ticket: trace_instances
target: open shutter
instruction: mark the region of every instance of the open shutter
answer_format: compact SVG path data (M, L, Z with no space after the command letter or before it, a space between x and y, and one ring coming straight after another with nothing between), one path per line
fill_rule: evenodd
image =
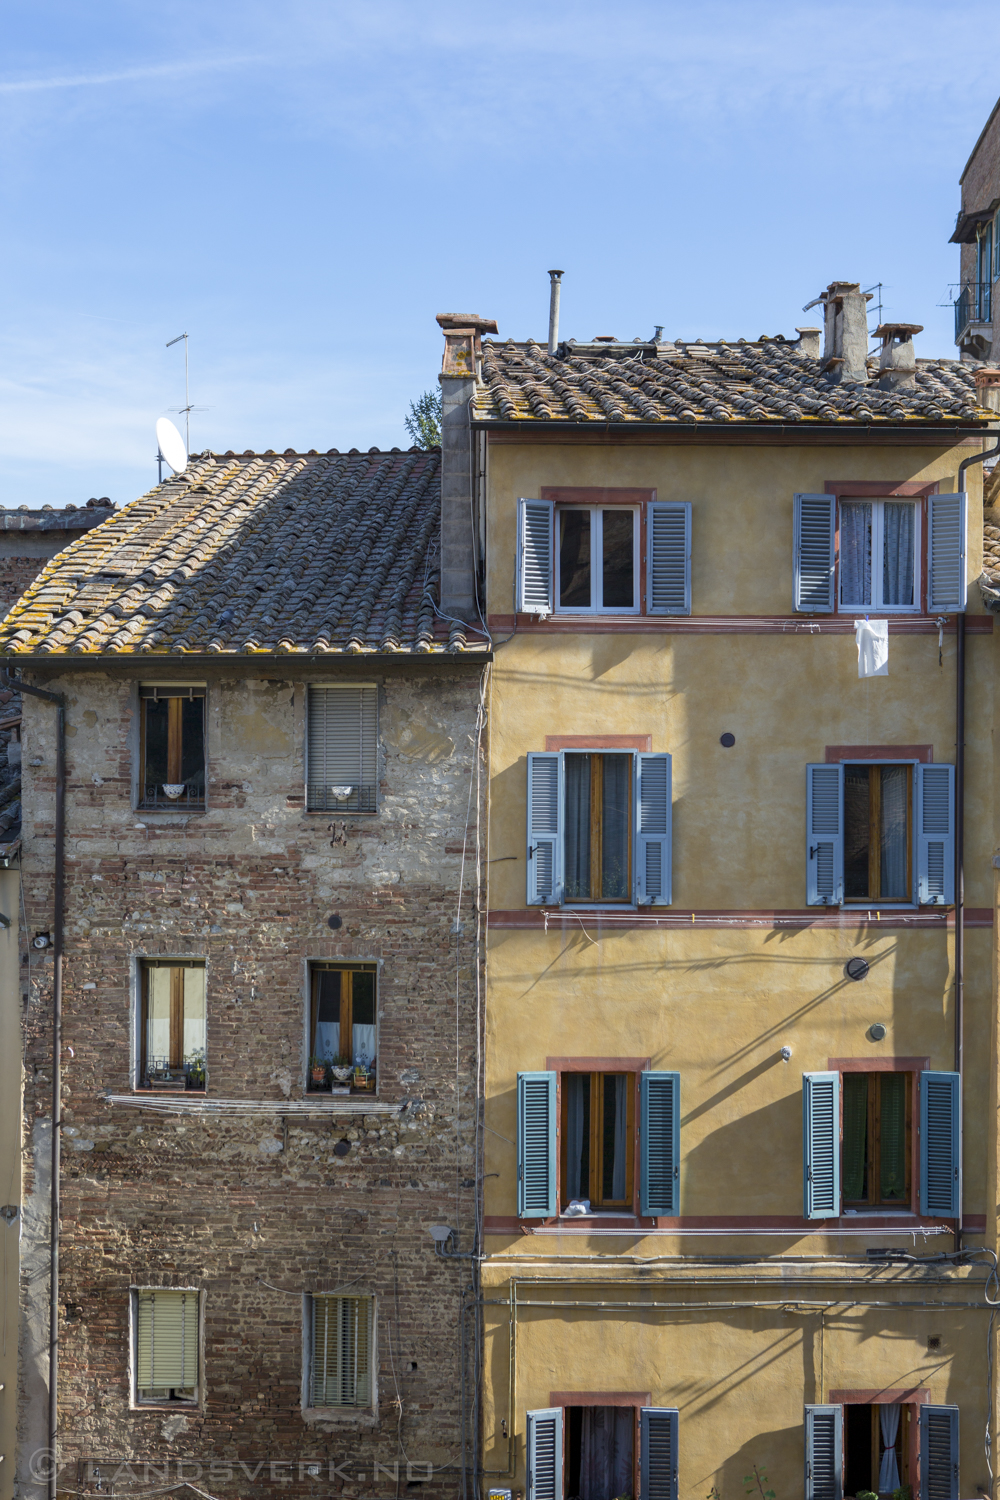
M635 758L635 798L636 818L634 899L638 905L668 905L672 899L672 763L670 754L638 753Z
M803 1073L804 1216L807 1220L837 1217L840 1211L840 1156L839 1145L840 1123L840 1080L837 1072Z
M557 752L532 752L527 755L528 784L527 789L528 816L527 839L527 904L559 904L562 899L562 788L563 770L562 755Z
M924 1071L920 1075L920 1210L923 1215L959 1218L961 1214L961 1087L959 1073Z
M832 612L834 607L834 546L836 507L836 496L823 494L795 494L794 499L793 557L793 608L800 613Z
M842 1441L843 1408L839 1405L806 1405L805 1410L805 1500L842 1500Z
M843 767L839 764L814 763L807 765L807 881L806 901L808 905L840 905L843 900L844 873L843 806Z
M959 1410L958 1406L920 1405L919 1413L920 1500L959 1500Z
M919 904L952 904L955 899L954 776L954 766L946 764L916 765L916 834L917 900Z
M517 1074L518 1129L517 1134L518 1185L518 1216L522 1218L543 1218L555 1215L557 1211L556 1180L556 1072L532 1072Z
M679 1174L680 1074L676 1072L643 1071L640 1076L640 1213L645 1216L661 1215L675 1218L679 1213Z
M965 612L967 600L967 494L961 491L928 496L928 550L927 607L930 614Z
M677 1408L640 1408L640 1471L639 1500L678 1500L678 1458L679 1412Z
M553 609L554 543L554 502L521 498L518 502L518 539L516 609L519 613L551 614Z
M527 1411L527 1500L563 1500L563 1410L558 1408Z
M647 508L647 614L688 615L691 611L691 534L692 508L690 502L650 502Z

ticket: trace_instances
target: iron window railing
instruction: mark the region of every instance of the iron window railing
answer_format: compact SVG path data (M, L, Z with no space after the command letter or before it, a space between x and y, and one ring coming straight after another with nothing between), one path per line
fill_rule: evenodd
M957 342L971 323L992 323L992 284L988 281L964 283L955 302L955 338Z

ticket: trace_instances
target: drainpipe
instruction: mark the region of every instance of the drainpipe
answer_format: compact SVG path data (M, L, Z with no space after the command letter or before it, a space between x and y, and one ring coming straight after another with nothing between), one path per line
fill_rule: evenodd
M550 305L549 318L548 349L549 355L554 355L558 344L559 316L561 288L561 279L564 273L562 270L549 270L550 282Z
M64 933L65 877L65 696L25 684L21 678L12 676L5 664L0 670L0 680L6 688L55 704L57 711L57 736L54 885L51 1123L50 1270L49 1383L48 1398L49 1500L56 1500L58 1479L57 1447L58 1425L59 1259L61 1143L62 966Z

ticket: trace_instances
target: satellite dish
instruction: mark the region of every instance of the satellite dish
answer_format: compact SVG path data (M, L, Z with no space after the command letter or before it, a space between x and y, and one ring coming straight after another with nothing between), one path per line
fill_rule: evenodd
M174 424L168 418L162 417L157 420L155 428L159 452L172 471L178 473L186 468L188 457L183 439Z

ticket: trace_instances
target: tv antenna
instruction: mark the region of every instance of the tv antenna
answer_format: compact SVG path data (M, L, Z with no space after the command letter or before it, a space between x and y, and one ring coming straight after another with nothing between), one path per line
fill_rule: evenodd
M161 417L157 420L155 429L158 447L157 460L159 468L158 482L162 483L162 466L165 461L173 473L182 472L187 465L188 457L184 441L174 424L167 417Z
M167 342L166 347L168 348L183 340L184 344L185 372L185 406L179 414L185 414L185 447L186 453L190 452L190 443L189 420L192 408L189 395L189 337L186 332Z

